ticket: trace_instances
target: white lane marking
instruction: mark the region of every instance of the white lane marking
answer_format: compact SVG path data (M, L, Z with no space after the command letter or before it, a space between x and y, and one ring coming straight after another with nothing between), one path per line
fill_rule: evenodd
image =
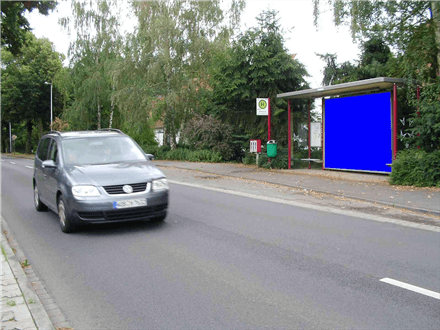
M257 195L236 191L229 190L225 189L202 186L202 185L188 183L171 180L167 180L169 183L182 185L197 188L235 195L250 198L293 206L298 207L311 209L319 211L343 215L346 216L355 217L385 223L390 223L407 227L425 230L433 232L440 232L440 227L416 223L400 220L369 214L362 213L357 211L343 210L335 208L308 204L301 202Z
M10 162L10 163L15 165L15 162Z
M429 290L412 285L402 282L388 278L384 278L379 281L386 283L406 289L415 292L440 300L440 293L439 293Z
M24 166L27 168L33 169L33 167L29 166Z

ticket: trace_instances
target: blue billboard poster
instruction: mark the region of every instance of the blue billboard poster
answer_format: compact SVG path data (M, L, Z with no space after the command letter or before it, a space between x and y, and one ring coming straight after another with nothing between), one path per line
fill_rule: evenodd
M392 168L386 164L392 164L392 133L391 110L391 92L330 99L325 100L324 147L325 168L332 169L390 173Z

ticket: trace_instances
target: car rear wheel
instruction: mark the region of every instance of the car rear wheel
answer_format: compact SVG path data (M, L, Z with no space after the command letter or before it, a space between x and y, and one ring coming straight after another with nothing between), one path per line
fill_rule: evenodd
M58 211L59 219L61 230L65 233L70 233L74 231L75 230L75 226L74 225L69 218L68 213L66 208L66 204L62 196L59 197L58 206Z
M40 212L43 211L47 211L48 208L47 207L44 203L41 202L37 185L35 183L34 192L34 203L36 210Z

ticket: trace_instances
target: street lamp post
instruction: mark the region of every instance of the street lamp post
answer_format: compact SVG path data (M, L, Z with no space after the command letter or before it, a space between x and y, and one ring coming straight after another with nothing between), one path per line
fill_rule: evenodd
M9 122L9 139L10 145L9 152L12 153L12 141L11 126L11 122Z
M46 84L50 84L51 88L50 106L50 130L52 130L52 120L53 116L52 103L52 83L46 82L44 83Z

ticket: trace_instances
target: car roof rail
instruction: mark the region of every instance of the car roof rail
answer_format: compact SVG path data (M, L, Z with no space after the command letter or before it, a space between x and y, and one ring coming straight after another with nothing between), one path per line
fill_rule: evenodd
M111 128L100 128L102 129L98 129L98 131L110 131L117 132L121 134L125 134L124 135L126 134L121 131L122 130Z

